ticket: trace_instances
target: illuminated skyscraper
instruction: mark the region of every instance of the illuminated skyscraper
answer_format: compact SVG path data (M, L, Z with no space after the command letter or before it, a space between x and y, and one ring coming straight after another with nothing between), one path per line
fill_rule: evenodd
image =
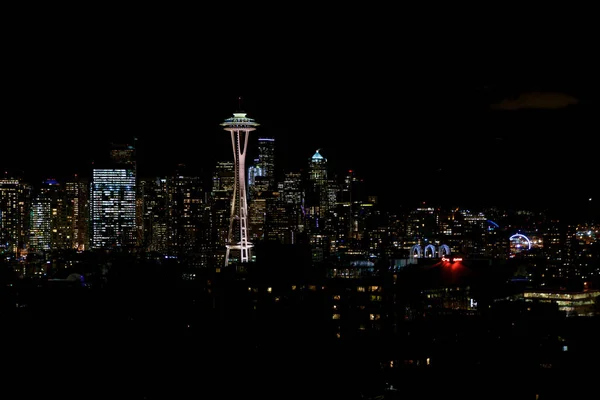
M230 222L231 206L231 199L233 194L235 177L234 163L230 161L218 161L213 172L212 179L212 184L208 200L208 209L209 227L208 240L209 252L211 256L210 264L220 266L224 264Z
M167 252L167 227L169 219L168 211L167 178L157 178L150 179L142 179L138 180L138 204L142 200L143 208L142 212L143 228L143 238L142 245L147 251L156 252Z
M92 229L92 248L134 247L137 242L136 209L136 180L134 170L125 168L116 169L93 169L91 192L91 205L90 209Z
M137 218L136 183L136 174L135 151L133 146L113 144L110 154L109 164L103 167L93 169L90 196L91 247L98 249L117 248L121 247L130 248L137 246L141 242L138 237L140 230Z
M318 149L313 156L309 159L308 172L308 177L309 189L307 194L308 206L307 215L311 221L310 226L314 229L319 229L324 227L325 220L329 206L328 182L327 171L327 159L320 154Z
M29 220L29 208L31 191L31 187L23 182L18 178L0 178L0 254L10 253L19 256L26 250L27 236Z
M65 183L65 214L66 228L68 239L66 247L83 251L89 249L89 184L87 180L81 179L76 174L73 178Z
M207 241L203 215L203 211L205 206L203 185L200 178L189 173L185 166L180 163L175 174L167 180L167 203L168 207L167 242L169 253L175 255L189 266L202 266L205 262L203 255L207 252L203 249Z
M231 209L225 259L225 267L229 264L230 251L233 250L239 251L240 255L239 262L247 262L251 259L250 252L252 245L248 239L247 194L246 190L245 165L245 160L249 134L250 132L255 130L258 125L253 119L246 117L246 113L233 113L233 117L226 119L221 125L227 131L231 133L231 137L234 156L235 172L235 178L233 194L231 200Z
M50 199L43 192L33 199L31 207L31 213L30 242L29 240L30 249L34 251L39 251L50 250L50 241L51 223L50 225L51 212Z
M269 187L273 191L275 183L275 140L272 138L262 137L258 137L258 161L262 171L262 176L267 180Z
M62 200L60 191L60 187L57 181L53 179L47 179L43 183L37 195L32 201L30 215L30 241L29 245L32 250L40 252L58 248L61 243L59 237L63 234L60 222L61 222Z

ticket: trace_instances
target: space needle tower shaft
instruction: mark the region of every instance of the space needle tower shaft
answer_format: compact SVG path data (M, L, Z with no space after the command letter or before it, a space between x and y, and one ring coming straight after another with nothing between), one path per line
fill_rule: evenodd
M225 266L229 266L231 250L239 251L240 256L239 261L243 263L250 261L252 244L248 240L247 195L245 173L245 160L249 134L252 131L256 129L259 124L252 119L247 117L245 113L237 112L220 124L226 131L230 132L232 144L234 159L235 180L231 202L231 208L228 235L226 245Z

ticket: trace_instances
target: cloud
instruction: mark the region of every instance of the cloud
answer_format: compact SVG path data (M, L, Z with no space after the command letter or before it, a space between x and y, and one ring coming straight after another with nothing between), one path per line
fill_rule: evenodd
M577 98L564 93L554 92L529 92L525 93L521 93L517 98L511 99L505 99L498 103L492 105L491 109L504 110L538 109L558 109L567 107L567 106L576 104L580 101Z

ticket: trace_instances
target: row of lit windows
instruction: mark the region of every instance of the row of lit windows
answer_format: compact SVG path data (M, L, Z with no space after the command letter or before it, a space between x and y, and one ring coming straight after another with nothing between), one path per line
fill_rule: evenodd
M370 315L369 313L369 320L373 321L382 319L380 314L375 314L371 313ZM332 319L337 320L341 319L341 314L337 313L333 313L332 315Z

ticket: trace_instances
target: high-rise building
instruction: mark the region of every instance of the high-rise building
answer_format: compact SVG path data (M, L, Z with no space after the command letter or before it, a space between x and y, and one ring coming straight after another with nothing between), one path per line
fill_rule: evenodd
M48 179L44 181L37 194L32 201L30 214L29 245L30 249L37 252L46 251L59 248L63 243L62 239L66 232L62 228L61 222L63 215L62 198L59 183L53 179Z
M136 174L135 151L132 146L122 146L112 145L109 164L102 168L94 168L92 172L92 180L90 190L90 199L91 247L97 249L131 248L135 247L141 242L138 237L141 230L137 217L138 205L136 199Z
M10 254L17 257L22 255L26 251L29 222L29 210L31 190L31 186L23 182L20 178L7 177L5 178L0 178L0 254Z
M302 172L289 172L284 175L284 180L278 184L281 201L286 205L289 215L290 230L295 233L304 232L304 214L305 206L304 202L305 198L305 193L303 185Z
M258 164L258 159L255 159L255 165L250 166L248 169L248 187L252 187L255 183L256 178L264 176L264 171L262 167Z
M225 266L229 265L229 259L231 250L239 251L239 262L244 263L251 260L251 251L252 245L249 240L248 233L247 200L248 200L245 175L246 171L245 160L249 134L256 129L259 124L252 119L247 117L246 113L238 112L233 114L233 117L228 118L220 125L224 127L224 130L230 132L234 156L235 172L235 185L233 193L227 244L226 245Z
M309 220L308 226L314 231L323 229L326 221L326 216L330 206L329 203L330 198L328 188L327 163L327 159L320 154L318 149L313 156L309 159L308 168L307 207L306 214Z
M118 169L94 169L92 174L91 195L91 205L90 209L92 230L92 248L101 249L120 247L134 247L137 243L136 208L136 182L134 170L123 168Z
M167 189L167 178L153 178L155 179L139 180L138 185L138 203L141 199L143 205L142 210L142 215L143 237L142 246L148 251L166 253L167 249L168 200Z
M264 230L264 237L266 241L277 241L285 244L289 237L288 232L289 231L294 229L293 223L295 222L294 217L293 208L282 200L282 194L279 192L271 192L269 197L266 200L266 208Z
M30 233L29 243L30 249L35 252L38 252L50 250L50 234L51 230L50 225L50 217L51 213L50 208L50 201L43 193L39 193L32 201L30 223L31 225L29 235Z
M262 171L262 175L268 183L269 189L273 190L275 182L275 139L266 137L258 137L258 164Z
M267 209L267 204L268 196L273 192L256 192L252 198L249 205L248 210L249 236L252 243L256 243L262 240L264 236L265 221Z
M289 172L285 174L284 179L279 186L279 190L282 194L282 198L284 203L294 205L299 209L303 208L304 194L302 183L302 174L299 172Z
M89 249L89 185L87 181L82 179L75 175L73 179L65 182L65 200L64 204L65 210L65 216L67 231L67 238L69 243L68 248L74 249L82 251Z
M113 166L117 166L132 169L137 182L137 158L135 145L126 144L120 143L111 143L110 156L110 162ZM143 194L136 192L136 246L141 247L144 241L144 226L143 215L144 213ZM134 144L138 139L134 138Z
M228 242L228 234L230 223L232 200L235 184L235 167L233 162L227 161L219 161L216 165L212 178L212 185L207 205L208 225L208 244L212 258L210 261L210 266L220 266L224 263L226 252L226 246Z
M175 254L189 266L205 266L207 262L204 256L206 254L202 246L207 243L203 212L205 204L204 192L200 178L187 172L184 165L180 165L175 175L167 180L168 207L168 223L167 228L168 246L170 254Z

